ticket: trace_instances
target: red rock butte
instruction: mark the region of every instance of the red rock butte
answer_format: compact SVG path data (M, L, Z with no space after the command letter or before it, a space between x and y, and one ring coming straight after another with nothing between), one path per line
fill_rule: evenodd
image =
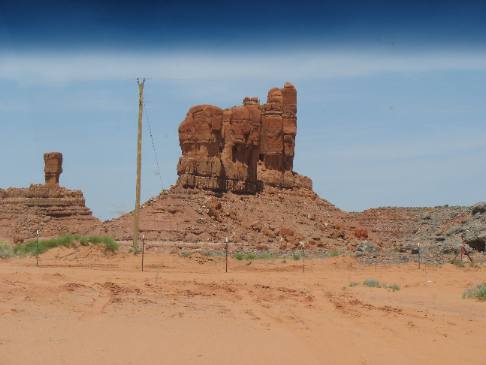
M42 236L48 236L69 233L83 233L91 228L99 222L85 205L84 194L78 190L70 190L60 186L59 181L62 170L63 156L60 152L44 153L44 162L45 184L34 184L27 188L16 188L0 189L0 239L10 239L18 242L35 237L36 231L40 229Z
M224 110L216 106L208 105L199 105L192 107L179 127L179 138L182 154L177 167L178 177L178 185L185 188L192 188L222 192L229 191L237 193L254 193L264 188L265 185L282 188L303 188L312 189L312 180L293 172L293 164L295 149L295 140L297 132L297 92L294 86L287 82L283 88L272 88L268 93L267 102L262 105L257 97L244 97L242 105L232 107Z

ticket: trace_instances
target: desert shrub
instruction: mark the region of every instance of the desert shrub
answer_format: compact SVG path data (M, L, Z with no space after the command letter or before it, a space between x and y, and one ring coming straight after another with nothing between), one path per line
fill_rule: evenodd
M392 284L390 285L384 285L384 288L392 290L393 292L398 291L400 290L400 286L396 284Z
M102 245L108 251L115 252L118 250L119 246L117 242L110 237L102 236L97 236L79 237L78 235L80 244L85 245L90 245L88 244L97 245Z
M119 246L117 242L110 237L102 236L86 236L88 237L77 236L78 241L79 240L80 245L101 245L105 247L108 251L110 251L114 252L118 250Z
M366 279L361 283L365 286L373 288L381 288L388 289L394 292L400 290L400 286L397 284L388 284L380 283L378 280L374 279ZM353 282L349 285L352 287L359 285L359 283Z
M203 250L202 249L201 254L208 257L218 257L225 256L225 251L211 250Z
M327 254L328 257L336 257L340 255L339 251L335 250L330 250L332 251L328 251Z
M180 256L185 257L190 257L192 256L192 252L188 251L181 251L180 254Z
M6 259L15 256L15 253L13 248L11 245L4 243L0 243L0 259Z
M293 253L292 255L292 259L296 261L297 261L301 259L301 255L298 253Z
M363 281L363 285L368 287L379 288L381 287L381 283L378 280L374 279L367 279Z
M269 252L261 252L257 254L257 258L260 259L272 259L273 257L273 255Z
M451 264L452 264L458 267L464 267L465 265L463 261L458 259L453 259L452 261L451 259Z
M14 249L15 254L20 255L34 255L41 254L52 248L59 247L75 247L79 244L84 246L91 245L101 245L108 251L114 252L118 250L118 243L109 237L90 236L86 237L78 235L65 235L59 237L43 240L33 240L23 244L17 245Z
M138 246L131 246L129 249L129 253L131 253L135 255L137 255L141 253L142 253L142 247Z
M484 284L477 285L476 287L468 289L464 292L463 297L466 298L473 298L477 299L481 301L486 301L486 283L482 283Z
M355 287L359 285L359 283L357 282L352 282L348 285L351 287Z

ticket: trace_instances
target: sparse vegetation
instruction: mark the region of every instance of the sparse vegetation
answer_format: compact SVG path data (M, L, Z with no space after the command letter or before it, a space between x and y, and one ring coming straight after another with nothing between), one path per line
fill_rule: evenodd
M327 254L328 257L338 257L340 254L338 250L330 250L332 251L328 251Z
M362 284L365 286L375 288L381 288L388 289L394 292L400 290L400 286L397 284L386 284L382 283L375 279L365 279ZM357 284L359 283L352 282L350 285L351 287L359 285Z
M15 256L15 254L14 250L12 246L8 244L0 242L0 259L6 259Z
M393 292L398 291L400 290L400 286L396 284L392 284L390 285L385 285L384 288L392 290Z
M224 251L212 250L203 250L201 251L200 251L202 255L209 257L218 257L225 256L225 252Z
M62 236L50 239L35 241L37 240L30 241L24 244L15 246L14 251L15 255L32 255L41 254L52 248L59 247L76 247L78 244L82 246L95 245L103 246L108 251L113 252L118 251L119 244L110 237L92 236L68 235Z
M190 257L192 256L192 252L188 251L181 251L180 254L180 256L185 257Z
M298 253L293 253L292 255L292 259L296 261L297 261L301 259L301 255Z
M141 253L142 252L142 248L139 246L131 246L129 249L129 253L134 253L132 254L137 255Z
M249 260L268 259L272 259L273 255L269 252L260 252L256 253L248 252L249 253L241 252L237 252L232 256L236 259L241 261L244 260Z
M463 261L458 259L453 259L452 261L451 259L451 264L452 264L458 267L464 267L465 265Z
M476 287L468 289L464 292L463 297L464 298L473 298L477 299L481 301L486 301L486 283L482 283L484 284L477 285Z
M359 285L359 283L357 282L352 282L348 285L351 287L355 287Z

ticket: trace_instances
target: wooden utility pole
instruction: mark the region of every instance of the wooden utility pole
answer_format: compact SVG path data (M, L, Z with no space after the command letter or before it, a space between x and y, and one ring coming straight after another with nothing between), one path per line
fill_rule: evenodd
M138 249L139 235L139 221L140 199L141 191L142 153L142 126L143 104L143 94L145 79L141 80L137 79L138 88L139 94L139 102L138 125L137 152L137 165L136 188L136 200L134 214L134 223L133 242L133 246Z

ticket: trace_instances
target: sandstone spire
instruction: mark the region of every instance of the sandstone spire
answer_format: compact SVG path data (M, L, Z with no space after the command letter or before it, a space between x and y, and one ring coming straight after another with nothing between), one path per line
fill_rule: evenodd
M62 172L62 167L63 157L62 153L56 152L44 153L44 165L45 181L45 185L51 188L59 187L59 179Z

